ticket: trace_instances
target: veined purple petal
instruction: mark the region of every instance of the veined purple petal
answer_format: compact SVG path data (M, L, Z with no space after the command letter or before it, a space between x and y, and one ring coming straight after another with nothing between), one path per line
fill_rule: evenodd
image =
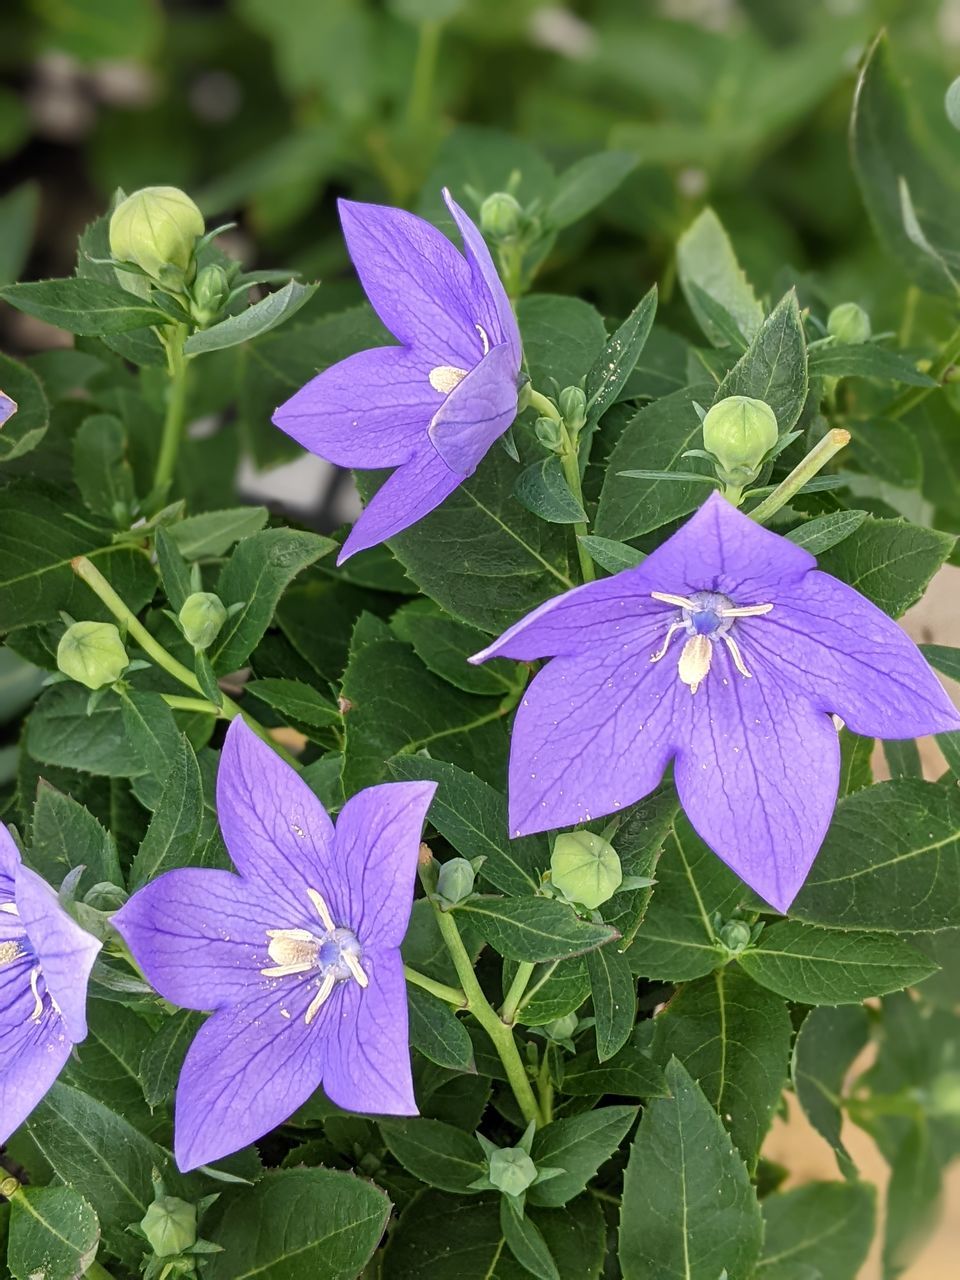
M429 426L428 434L437 452L450 469L464 477L471 475L493 443L510 427L516 417L518 404L517 369L513 354L508 346L502 345L493 348L456 386L437 410Z
M337 202L348 249L366 293L381 320L400 342L421 352L437 366L447 365L469 370L479 361L486 347L476 326L485 318L479 314L472 276L465 259L444 235L426 221L399 208L341 200Z
M87 1035L86 1004L89 977L102 944L78 925L60 905L54 892L40 876L21 864L16 874L16 900L22 925L42 971L46 988L58 1007L68 1036L75 1043L82 1041Z
M237 716L228 729L221 756L217 780L217 813L227 849L238 870L256 891L259 886L267 902L289 918L277 922L276 927L313 927L318 921L307 891L312 888L322 895L334 916L342 913L339 876L333 860L333 824L319 800L297 774Z
M960 715L917 647L897 623L850 586L818 570L779 591L775 608L751 629L751 648L761 647L768 664L782 682L792 684L820 710L838 714L854 733L887 739L908 738L960 729Z
M149 981L165 999L186 1008L209 1011L246 999L265 985L260 971L269 965L267 929L296 927L302 922L288 920L285 905L232 873L223 870L189 868L170 871L137 891L111 921L126 942Z
M4 392L0 391L0 428L17 412L18 407L16 402Z
M673 771L681 805L700 836L748 885L779 911L785 911L800 889L824 837L833 812L838 789L840 755L837 731L831 719L782 683L776 670L750 650L751 679L739 675L723 643L715 643L711 671L695 695L681 685L677 694L681 742Z
M0 900L12 899L14 895L14 884L17 870L21 863L21 857L17 846L12 836L4 824L0 822Z
M41 1018L34 1021L30 1015L35 1003L27 983L24 997L14 1005L0 1009L0 1143L5 1143L27 1118L56 1080L71 1054L73 1043L62 1022L49 1005Z
M418 854L424 820L437 786L432 782L384 783L364 790L350 798L337 818L335 842L337 864L343 879L343 892L349 900L348 918L363 946L399 947L406 932L413 901Z
M355 523L338 556L338 566L358 552L378 544L416 523L439 505L458 487L464 477L451 470L427 441L425 447L408 462L403 464L391 475L367 504L362 514Z
M409 1047L407 999L402 961L398 949L376 947L364 951L363 964L369 978L369 986L364 991L354 982L344 984L339 1016L326 1021L323 1085L327 1096L340 1107L358 1112L388 1115L418 1115L413 1089Z
M343 467L372 468L396 466L410 458L423 443L429 424L443 397L429 382L431 366L420 353L403 348L383 347L359 352L321 372L276 410L272 420L281 429L313 453Z
M485 293L489 299L492 314L485 328L492 343L506 343L511 351L516 372L520 366L522 358L521 340L516 317L488 248L479 230L463 209L453 198L448 189L443 188L443 198L461 234L476 293L479 297Z

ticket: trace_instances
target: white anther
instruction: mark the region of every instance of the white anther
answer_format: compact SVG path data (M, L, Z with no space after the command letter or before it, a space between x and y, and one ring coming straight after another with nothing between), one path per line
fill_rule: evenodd
M310 900L317 912L325 928L329 932L333 932L336 927L328 907L324 899L320 893L314 889L308 887L307 894Z
M19 910L17 906L14 902L7 902L5 903L0 903L0 913L7 914L17 917L19 917Z
M307 1009L305 1016L305 1021L307 1025L311 1023L322 1006L332 994L336 980L332 973L328 971L322 981L317 994Z
M12 963L22 955L18 941L14 940L0 943L0 967Z
M684 623L680 622L673 622L669 627L661 648L651 659L652 662L660 661L666 655L671 639L675 632L684 628Z
M681 681L689 686L692 694L696 693L699 687L709 672L712 659L712 643L708 635L702 634L695 634L686 641L679 660L678 673Z
M264 977L276 978L308 972L316 967L319 948L316 938L306 929L290 929L288 930L268 930L267 935L270 940L267 954L276 965L260 970Z
M767 614L774 608L773 604L760 604L750 606L721 608L717 611L719 617L726 618L733 618L759 616Z
M43 1013L43 1001L38 988L38 980L42 970L38 967L31 969L30 980L30 984L32 993L35 999L35 1006L30 1016L31 1020L35 1021L39 1020Z
M746 667L739 646L729 633L724 633L720 637L726 645L732 656L736 667L740 674L748 678L752 678L752 674Z
M490 343L488 335L484 327L477 323L475 323L475 327L481 339L483 347L483 356L487 355L490 349Z
M444 394L452 392L467 375L467 371L454 366L442 365L432 369L429 374L429 383L435 391Z
M652 598L664 603L670 604L676 607L693 611L697 611L698 607L697 603L692 599L685 597L668 593L654 591L650 593Z
M361 965L359 960L355 955L348 953L342 953L342 959L361 988L366 988L369 984L369 979Z

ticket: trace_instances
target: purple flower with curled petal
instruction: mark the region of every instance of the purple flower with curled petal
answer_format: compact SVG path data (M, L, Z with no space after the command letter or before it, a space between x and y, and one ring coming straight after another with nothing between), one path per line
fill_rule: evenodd
M4 392L0 390L0 428L17 412L18 406L16 402Z
M444 501L474 471L492 444L510 427L516 415L522 350L516 320L480 231L445 189L444 198L463 240L464 254L431 224L401 209L341 200L338 209L350 254L374 310L402 346L376 348L357 353L321 372L277 410L272 421L310 451L338 465L359 469L396 468L353 526L338 562L411 526Z
M691 519L638 567L568 592L540 606L474 658L552 659L529 686L513 726L510 767L510 823L513 836L574 824L617 811L652 792L672 758L680 802L700 836L748 885L779 910L785 911L804 882L829 825L838 792L840 756L834 713L856 734L882 738L908 738L960 728L960 717L914 644L890 618L849 586L818 570L813 555L753 521L716 494Z
M102 944L78 926L59 903L56 894L39 876L23 865L16 845L6 828L0 824L0 1143L7 1141L50 1089L66 1062L74 1045L85 1039L87 1032L85 1008L89 975Z
M217 807L222 833L239 875L220 869L171 870L136 893L112 920L150 981L171 1003L212 1012L187 1052L176 1095L175 1150L178 1165L184 1172L243 1148L289 1118L322 1084L329 1099L348 1110L396 1115L416 1115L409 1056L406 989L399 949L410 916L422 823L436 787L431 783L396 783L370 787L347 801L334 827L322 805L299 776L237 718L228 730L217 779Z

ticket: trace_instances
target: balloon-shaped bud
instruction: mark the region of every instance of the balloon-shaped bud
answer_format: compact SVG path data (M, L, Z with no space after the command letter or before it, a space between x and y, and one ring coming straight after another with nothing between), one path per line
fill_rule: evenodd
M204 327L210 324L217 317L230 292L230 284L226 273L222 267L216 264L210 264L200 269L192 290L191 313L199 326Z
M772 408L763 401L746 396L730 396L713 405L705 416L702 425L705 450L716 458L723 478L736 482L746 482L755 479L767 455L777 442L778 436L777 418Z
M564 1016L553 1020L542 1027L543 1032L550 1040L561 1043L570 1041L579 1023L579 1017L574 1011Z
M462 902L474 892L475 874L470 862L463 858L457 857L444 862L440 867L437 884L437 893L451 904Z
M535 432L538 442L552 452L559 452L563 446L563 438L561 424L551 418L545 416L537 419L535 425Z
M193 1247L197 1241L198 1214L194 1205L175 1197L163 1195L157 1198L148 1208L140 1226L155 1255L161 1258L174 1257Z
M827 332L840 343L855 345L864 343L870 339L872 331L870 318L866 311L854 302L845 302L834 307L829 314L827 322Z
M119 261L134 263L152 277L164 283L181 284L192 276L196 241L205 231L204 219L196 204L182 191L174 187L147 187L131 194L118 205L110 219L109 240L112 256Z
M537 1179L537 1168L530 1156L519 1147L494 1150L490 1153L488 1177L491 1185L507 1195L514 1196L522 1195Z
M751 942L752 932L750 925L743 921L734 919L726 922L721 926L718 932L718 939L727 950L733 953L738 953L744 950Z
M111 623L82 621L72 624L64 633L57 648L57 666L63 674L93 690L115 683L130 663L117 627Z
M571 432L578 433L585 424L587 405L585 393L581 387L572 386L564 389L560 394L558 404L566 425Z
M200 651L209 647L219 633L227 617L227 611L219 597L212 593L196 592L189 596L181 608L178 617L181 628L185 637L195 650Z
M584 831L578 831L557 836L551 856L551 881L567 901L579 904L589 909L595 909L612 897L622 882L622 872L620 860L613 846L597 835Z
M523 209L514 196L506 192L496 192L486 197L481 206L480 213L481 230L495 240L506 240L516 237L521 228L523 217Z

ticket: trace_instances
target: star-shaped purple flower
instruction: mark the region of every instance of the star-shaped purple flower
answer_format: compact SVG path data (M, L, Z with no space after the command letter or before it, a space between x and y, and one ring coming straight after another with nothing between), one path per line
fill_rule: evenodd
M339 210L347 246L366 293L381 320L402 345L364 350L321 372L277 410L272 421L313 453L341 466L360 469L396 468L353 526L338 562L411 526L444 501L475 469L494 441L508 429L516 416L522 350L516 320L482 235L464 211L444 189L444 198L464 242L463 255L433 225L401 209L341 200Z
M0 390L0 428L17 412L18 407L16 402L4 392Z
M695 516L637 567L576 589L541 605L470 661L553 658L527 689L513 726L510 767L510 823L513 836L580 823L626 807L654 790L671 758L680 802L699 834L743 880L780 911L786 910L803 883L830 823L838 791L840 755L834 713L856 734L894 739L958 729L960 717L915 645L891 619L852 588L818 569L813 555L751 520L714 494Z
M329 1099L349 1110L396 1115L416 1115L408 1045L407 1002L400 947L410 916L422 824L436 784L398 783L370 787L347 801L334 827L322 805L301 778L237 718L228 731L219 768L216 803L223 837L239 873L208 869L172 870L134 894L113 920L149 980L171 1003L212 1012L187 1052L176 1095L175 1152L180 1170L187 1171L243 1148L289 1118L322 1084Z
M79 927L60 905L55 893L40 877L22 864L19 852L7 828L0 824L0 1143L5 1142L34 1109L58 1077L74 1046L88 1035L85 1008L89 975L102 944Z

